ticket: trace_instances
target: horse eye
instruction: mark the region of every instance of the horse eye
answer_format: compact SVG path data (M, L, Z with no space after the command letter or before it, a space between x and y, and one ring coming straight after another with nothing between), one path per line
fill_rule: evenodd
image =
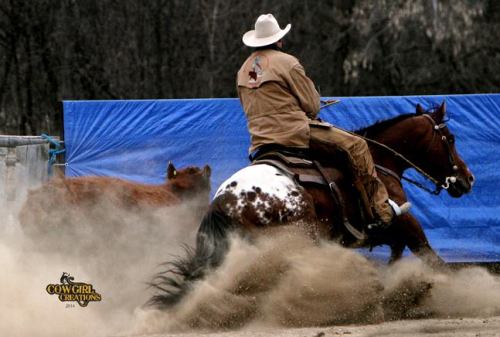
M455 142L455 138L454 135L451 135L447 138L449 138L448 141L451 145L452 144Z

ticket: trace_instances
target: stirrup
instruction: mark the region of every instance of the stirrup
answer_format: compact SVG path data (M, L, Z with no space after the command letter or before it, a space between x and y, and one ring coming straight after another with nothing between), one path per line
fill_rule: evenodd
M390 199L388 199L388 202L391 207L393 210L395 216L399 216L408 213L412 205L410 202L405 202L401 205L399 205L394 201Z
M372 223L366 225L366 229L369 235L370 236L377 235L377 234L391 226L392 222L388 223L381 221L383 220L378 219Z

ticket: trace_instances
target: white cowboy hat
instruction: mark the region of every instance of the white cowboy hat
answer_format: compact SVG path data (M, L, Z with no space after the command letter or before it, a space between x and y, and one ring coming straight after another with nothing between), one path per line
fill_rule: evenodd
M291 28L291 24L289 24L283 29L280 28L278 22L272 14L263 14L258 17L255 24L255 30L251 30L245 33L242 39L244 44L250 47L260 47L270 45L280 40L289 32Z

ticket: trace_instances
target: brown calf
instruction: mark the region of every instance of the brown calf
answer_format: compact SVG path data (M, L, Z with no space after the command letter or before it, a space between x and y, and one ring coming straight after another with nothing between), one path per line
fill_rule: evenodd
M60 222L61 218L70 217L76 210L80 213L89 215L102 205L110 208L110 212L117 209L129 211L140 210L178 205L184 201L192 199L197 199L196 205L204 210L209 202L210 180L211 169L208 165L201 169L197 167L189 167L179 170L175 169L173 164L169 163L167 170L167 179L165 183L160 185L152 185L140 184L116 178L108 177L88 176L73 178L56 178L33 190L29 191L27 198L19 214L20 225L26 233L36 233L48 231L51 227L46 224L56 220ZM71 222L72 219L64 219L65 222Z

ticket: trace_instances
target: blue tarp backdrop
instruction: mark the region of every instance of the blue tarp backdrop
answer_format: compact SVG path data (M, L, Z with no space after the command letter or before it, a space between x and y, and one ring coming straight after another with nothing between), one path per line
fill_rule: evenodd
M69 101L64 102L64 125L67 167L66 176L98 175L103 176L113 176L144 183L159 184L165 180L167 162L172 161L179 168L190 165L202 166L208 163L213 169L212 186L214 192L220 183L233 173L247 164L247 152L249 141L245 118L237 99L188 99L182 100ZM433 247L448 261L500 261L500 171L498 167L500 163L500 95L495 94L471 95L339 98L341 102L322 111L321 118L346 129L355 130L404 113L414 112L416 103L420 103L426 108L440 104L444 100L447 104L450 131L455 134L457 150L476 177L476 183L471 194L456 200L443 193L435 197L406 183L406 189L414 206L412 212L422 223ZM415 172L410 172L408 176L422 180ZM385 254L387 250L376 248L375 253Z

